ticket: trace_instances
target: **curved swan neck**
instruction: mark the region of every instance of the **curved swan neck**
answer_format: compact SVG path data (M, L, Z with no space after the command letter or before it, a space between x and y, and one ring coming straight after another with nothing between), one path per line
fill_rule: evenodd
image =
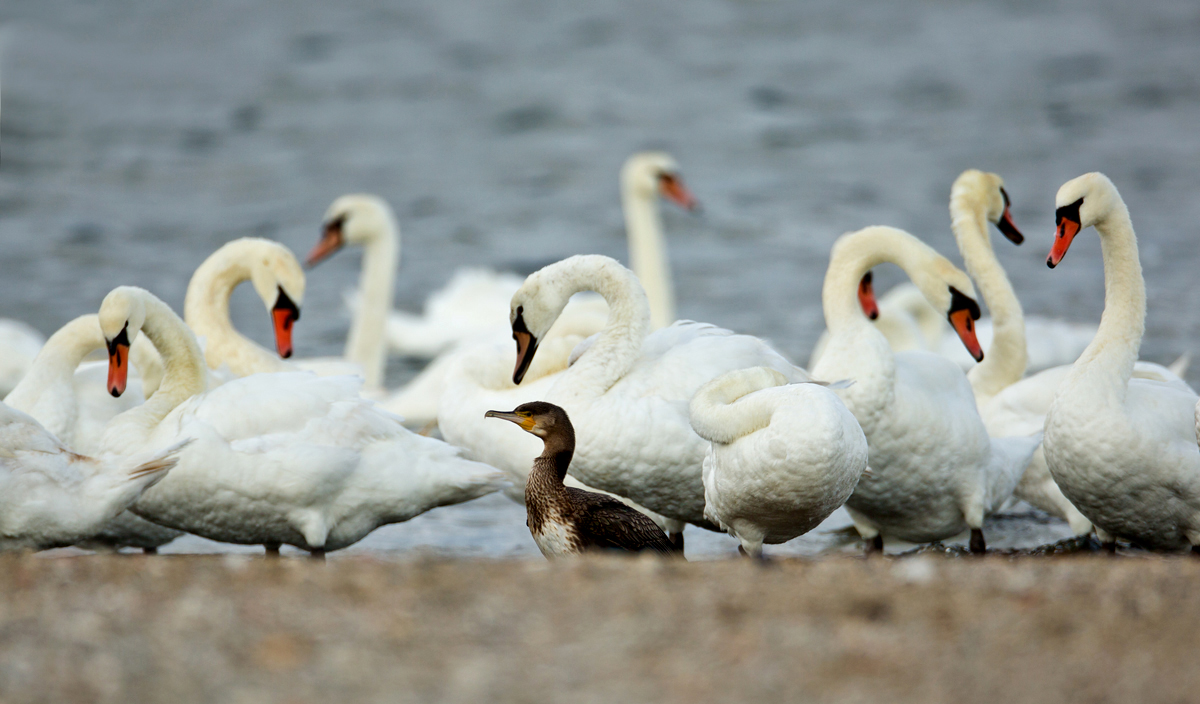
M245 368L240 362L242 357L249 355L281 369L283 365L277 358L237 331L230 318L229 304L233 292L239 284L252 278L248 263L258 250L252 241L235 241L224 246L204 261L194 273L189 283L184 304L184 320L197 336L205 338L205 358L209 367L216 368L228 362L232 371L241 376L267 370L260 368Z
M646 295L636 276L629 270L607 257L589 256L577 256L562 262L560 272L567 283L562 293L564 302L577 292L594 291L603 296L609 307L609 319L593 344L576 364L561 373L571 381L564 385L572 395L582 398L600 396L626 374L640 355L642 344L650 329L650 313Z
M731 372L701 388L692 399L690 410L692 427L698 435L713 442L728 444L769 426L772 415L781 401L780 397L773 395L764 395L751 399L742 398L756 391L786 384L787 380L781 373L768 368L758 367Z
M666 245L663 236L658 201L656 197L644 194L631 184L622 180L622 202L627 234L631 268L640 280L649 303L651 324L655 330L670 325L676 320L674 291Z
M142 331L151 341L161 356L164 366L164 377L157 391L142 405L123 413L119 418L135 420L147 430L152 430L179 404L205 390L206 368L199 346L193 333L170 307L153 295L145 293L143 297L146 313Z
M993 328L993 339L982 361L967 372L978 403L996 395L999 391L1023 378L1027 364L1027 352L1023 311L1004 270L995 255L989 236L985 195L965 184L956 183L951 195L950 210L953 230L967 270L977 286L991 313Z
M400 254L400 234L392 216L388 213L369 240L365 241L360 284L360 303L352 322L345 349L345 358L363 366L366 390L382 388L386 361L384 331L394 295L394 282Z
M839 243L832 254L823 285L822 301L827 330L834 334L841 330L872 327L869 320L862 310L857 293L860 280L872 268L886 262L894 263L901 267L912 280L916 278L917 266L910 240L911 235L886 227L870 227L852 234L850 239Z
M1146 294L1136 237L1127 208L1119 195L1113 192L1114 204L1104 219L1094 224L1100 238L1104 264L1105 306L1096 335L1075 363L1071 376L1085 374L1095 377L1088 383L1096 385L1103 383L1123 399L1137 359L1144 330L1146 307Z
M49 338L36 357L29 371L3 401L9 405L24 411L31 409L42 394L53 386L64 381L70 383L76 369L89 353L106 346L96 313L80 316L64 325Z

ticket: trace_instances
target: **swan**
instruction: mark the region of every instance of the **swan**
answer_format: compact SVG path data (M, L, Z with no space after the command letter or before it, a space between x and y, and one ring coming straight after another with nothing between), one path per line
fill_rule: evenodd
M892 288L878 300L879 313L874 322L885 336L894 351L929 350L952 359L965 371L972 369L977 363L963 346L942 315L931 306L919 289L909 282ZM1035 371L1073 362L1094 336L1096 329L1094 325L1021 314L1025 334L1026 368ZM961 199L989 197L987 219L1015 244L1020 244L1024 239L1013 223L1009 213L1010 201L999 176L971 169L960 175L952 188L951 201L952 228L976 224L978 201L967 202ZM968 270L977 282L976 273L971 268L970 255L987 262L983 270L990 270L991 264L999 268L989 240L970 237L965 240L955 228L956 239ZM975 335L984 349L991 348L996 333L994 316L981 318L975 325ZM826 332L818 341L809 360L809 367L814 368L828 341ZM1000 182L995 188L1002 202L998 212L995 207L992 179ZM994 315L996 310L985 292L984 298ZM1002 325L1012 328L1014 324L1010 316ZM1013 359L1006 356L1005 364L1015 365ZM1005 287L1011 288L1005 276Z
M11 319L0 319L0 399L13 390L28 371L34 360L46 339L36 330L23 322Z
M812 374L821 379L854 379L854 385L837 392L861 425L868 442L871 473L864 476L846 505L860 534L881 549L884 534L916 543L946 539L970 527L972 552L987 550L982 530L983 518L1008 500L1040 438L990 438L977 410L969 382L961 369L943 357L923 351L893 352L882 335L863 313L858 295L863 275L874 266L888 261L899 265L937 310L942 310L974 357L983 360L983 352L974 336L973 322L980 315L970 278L931 248L905 231L887 227L871 227L841 236L834 245L823 288L823 308L830 341Z
M1010 200L998 175L969 169L959 176L952 189L950 210L953 230L968 271L992 313L994 335L988 346L984 360L967 372L981 417L993 437L1027 436L1041 429L1058 384L1065 378L1069 365L1045 370L1023 379L1027 363L1027 335L1021 306L1003 269L996 257L988 237L987 223L991 222L1016 245L1024 240L1008 213ZM1076 536L1091 532L1092 525L1066 498L1054 482L1045 463L1044 453L1039 446L1015 491L1013 497L1066 520ZM1135 376L1187 385L1170 370L1150 362L1137 362Z
M460 270L448 286L431 296L422 317L396 312L388 313L393 295L395 270L399 255L399 232L390 209L383 200L366 194L339 197L327 210L323 235L306 260L312 267L350 243L364 246L363 271L351 332L363 354L382 354L383 340L374 335L386 319L387 338L394 349L408 356L437 357L405 387L377 397L381 405L416 425L427 425L436 419L457 348L510 338L507 321L508 303L524 279L483 270ZM632 267L647 288L655 329L675 321L674 295L658 207L659 195L690 211L700 207L680 177L678 164L668 153L644 152L631 155L621 170L621 190ZM599 297L581 297L571 302L550 334L588 336L602 329L607 318L607 307Z
M569 418L562 408L543 402L521 404L511 412L489 410L484 418L497 418L513 422L527 432L544 440L543 452L534 460L525 491L525 504L528 516L527 524L540 551L548 558L562 557L600 550L615 550L633 552L652 551L668 557L676 548L655 522L638 511L607 495L566 486L564 482L575 448L575 434Z
M0 550L38 550L71 545L90 538L174 467L184 442L151 452L143 451L131 456L104 455L89 457L72 451L32 417L0 402Z
M132 506L135 513L156 522L224 542L265 545L272 550L284 542L320 555L356 542L380 525L405 521L434 507L463 502L501 489L502 475L492 467L460 458L458 450L442 442L410 433L396 419L359 395L361 380L356 377L320 377L308 372L256 374L228 382L210 391L204 391L204 361L194 335L171 309L143 288L119 287L107 295L100 308L100 325L109 350L108 391L118 396L125 390L129 344L144 332L162 356L166 372L159 390L143 404L116 417L107 426L101 443L108 451L125 454L179 438L196 439L184 452L171 477L149 490Z
M335 358L293 358L292 330L299 317L306 286L305 275L294 254L284 245L267 239L247 237L231 241L219 248L198 267L189 282L184 304L185 320L194 333L204 341L203 348L208 367L217 377L217 383L252 374L302 370L314 371L323 376L350 374L367 375L368 364L363 360ZM237 331L230 320L229 305L233 290L247 279L251 282L272 320L277 352L266 350ZM379 385L382 380L382 364L378 368L372 367L367 385Z
M868 447L866 438L856 419L833 391L814 383L789 384L788 378L773 368L757 367L728 372L702 386L690 400L691 426L699 436L711 442L703 463L704 516L740 541L741 549L750 557L762 557L762 543L780 544L812 530L850 497L867 466Z
M108 362L83 362L87 355L106 346L96 314L87 314L70 321L51 336L39 352L27 374L4 400L9 407L29 415L73 451L88 454L98 451L105 425L118 414L144 401L141 379L131 378L127 393L116 399L103 389ZM93 532L82 544L86 547L111 549L129 546L151 552L180 536L182 532L154 524L123 510L117 517ZM131 348L131 363L145 376L147 367L158 369L157 354L145 338L138 338Z
M1088 173L1064 183L1056 195L1056 236L1046 264L1052 269L1061 262L1076 235L1086 227L1094 227L1100 238L1105 274L1105 305L1097 334L1058 387L1045 420L1044 453L1049 472L1064 494L1093 524L1101 541L1112 546L1119 537L1152 549L1169 550L1200 546L1200 452L1193 433L1197 394L1169 383L1131 377L1144 331L1146 294L1135 235L1126 205L1110 180L1102 173Z
M692 430L687 404L700 385L728 371L756 365L775 368L792 381L806 381L809 377L759 339L700 323L682 321L650 333L649 302L635 274L612 259L601 255L577 255L548 266L531 275L512 297L510 319L518 354L512 380L521 385L542 341L573 294L583 291L596 291L606 299L610 313L607 325L575 364L545 379L541 400L560 406L572 417L579 436L571 474L588 485L625 497L667 518L706 526L701 468L708 443ZM473 427L442 428L447 437L455 436L474 451Z
M34 418L65 445L77 451L87 453L96 451L105 426L115 416L140 404L144 399L138 377L131 378L129 394L116 399L104 390L103 383L107 369L107 362L83 362L88 355L105 347L97 316L89 313L70 321L53 334L42 347L25 377L3 400L7 405ZM150 343L142 339L135 347L140 348Z
M466 340L507 335L506 317L510 298L524 280L520 276L483 269L461 269L446 286L429 297L421 316L397 311L388 312L392 298L392 281L399 256L399 234L394 217L383 201L371 196L351 196L373 202L359 203L357 214L348 204L330 207L322 240L308 257L310 267L350 243L364 246L360 304L375 316L386 318L386 342L394 352L407 356L430 359ZM675 321L673 290L657 202L660 195L691 211L698 203L683 183L676 160L664 152L644 152L631 155L621 170L621 195L630 247L631 265L645 284L652 303L652 323L657 329Z

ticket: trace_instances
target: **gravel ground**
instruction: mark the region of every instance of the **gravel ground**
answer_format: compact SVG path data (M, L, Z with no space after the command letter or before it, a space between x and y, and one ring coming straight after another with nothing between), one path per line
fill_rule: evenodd
M642 559L592 558L556 564L475 560L387 562L358 558L321 565L305 558L270 561L242 556L178 557L0 558L0 702L302 702L335 701L532 702L938 702L1186 702L1200 692L1200 670L1195 663L1200 604L1194 597L1200 559L1091 556L1056 558L941 558L789 560L763 567L739 560L686 564Z

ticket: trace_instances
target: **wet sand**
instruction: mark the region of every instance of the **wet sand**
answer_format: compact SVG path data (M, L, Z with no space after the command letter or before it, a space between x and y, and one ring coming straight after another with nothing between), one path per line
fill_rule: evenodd
M1200 685L1194 654L1200 627L1200 603L1194 594L1200 559L1089 555L1056 558L945 558L785 560L763 567L742 559L685 564L650 559L593 558L565 563L473 560L385 562L360 557L322 564L304 558L271 560L241 556L43 558L11 556L0 559L0 702L301 702L334 701L535 702L869 701L958 702L1192 702Z

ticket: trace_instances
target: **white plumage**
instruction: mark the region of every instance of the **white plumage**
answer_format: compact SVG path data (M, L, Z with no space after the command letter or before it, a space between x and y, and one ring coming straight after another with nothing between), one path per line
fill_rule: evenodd
M1060 384L1046 417L1044 450L1047 467L1065 496L1094 524L1102 540L1126 539L1154 549L1174 549L1200 545L1200 454L1195 437L1196 394L1176 384L1132 377L1144 329L1146 294L1138 254L1137 242L1127 209L1114 185L1102 174L1090 172L1062 185L1056 197L1058 233L1047 264L1058 265L1078 231L1093 225L1100 236L1105 270L1105 307L1096 336Z
M145 489L161 479L174 465L181 443L177 442L163 449L124 457L109 455L90 457L72 452L33 418L4 404L0 404L0 549L43 549L69 545L92 537L136 499Z
M201 352L185 325L165 304L141 289L122 287L111 292L100 309L101 327L109 341L124 329L132 339L144 331L165 359L166 373L160 390L144 404L115 418L106 430L104 443L111 451L124 452L173 438L194 438L194 443L181 454L176 480L158 486L135 505L135 512L152 520L216 540L239 543L290 544L309 550L334 550L352 544L380 525L404 521L434 507L465 501L500 489L505 483L496 469L460 458L458 450L436 440L415 435L358 393L362 381L352 377L320 377L301 372L250 375L203 393Z
M701 469L708 443L692 430L688 416L688 403L699 386L726 372L752 366L768 366L781 372L791 381L808 380L807 373L788 362L760 339L685 320L651 333L647 298L633 273L610 258L590 255L571 257L532 274L513 298L510 308L514 331L526 328L533 342L518 364L533 358L537 342L551 328L570 296L579 291L596 291L606 299L611 314L608 323L574 365L553 376L541 399L563 407L575 423L577 444L570 472L587 485L627 497L650 510L676 520L706 524Z
M898 263L941 314L955 313L962 320L964 336L970 337L970 327L964 314L975 291L967 275L910 234L891 228L873 227L842 236L834 246L823 290L823 306L831 340L813 372L818 378L855 380L852 386L838 392L861 425L869 444L871 473L863 477L847 505L860 533L868 539L881 534L919 543L952 537L965 529L980 530L985 515L998 509L1009 498L1040 437L990 439L977 410L971 388L963 371L944 357L921 351L893 353L886 340L862 312L856 293L861 278L870 268L884 262Z
M763 543L782 543L812 530L850 497L867 466L868 444L858 422L835 393L815 383L789 384L785 376L772 368L758 367L730 372L702 386L689 403L692 429L711 443L703 463L705 517L739 539L746 554L760 556Z

